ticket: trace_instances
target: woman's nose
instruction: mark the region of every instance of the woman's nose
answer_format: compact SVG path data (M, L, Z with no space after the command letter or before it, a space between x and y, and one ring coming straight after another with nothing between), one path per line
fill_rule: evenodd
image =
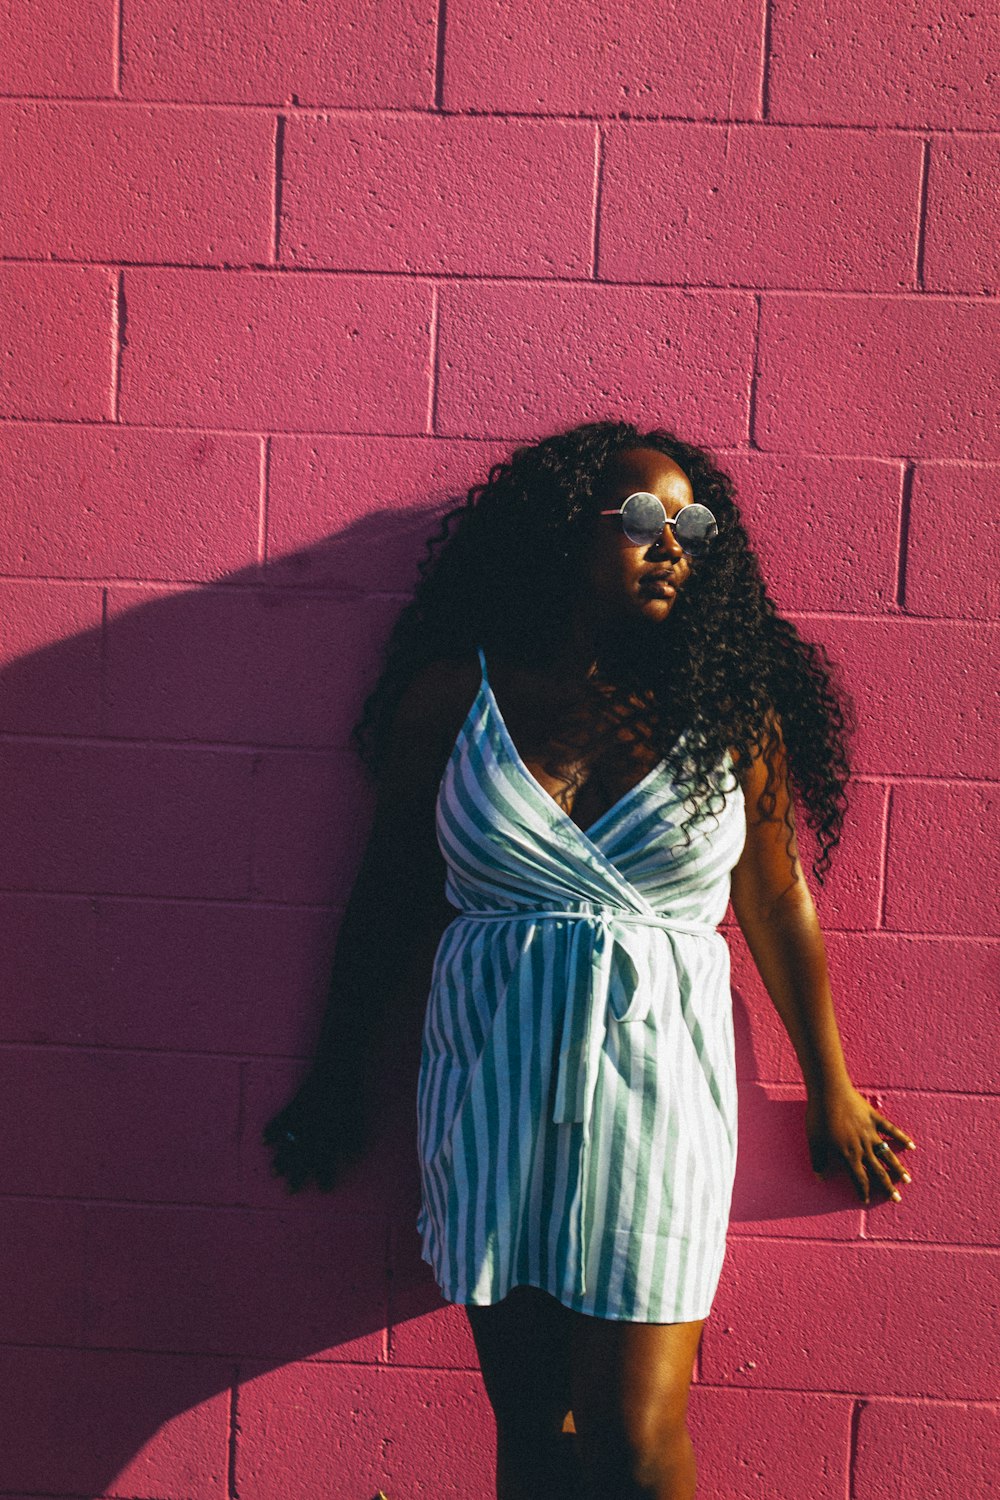
M669 525L664 525L659 544L676 559L683 557L683 548L677 539L673 528Z

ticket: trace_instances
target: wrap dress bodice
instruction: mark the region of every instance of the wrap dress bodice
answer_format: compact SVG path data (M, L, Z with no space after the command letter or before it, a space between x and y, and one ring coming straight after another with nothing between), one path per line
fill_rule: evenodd
M422 1191L417 1228L443 1297L459 1303L494 1303L519 1283L543 1287L569 1307L605 1317L644 1321L681 1321L707 1315L721 1273L736 1157L736 1090L728 947L717 929L728 904L731 873L747 832L743 795L728 755L713 778L725 801L682 831L684 792L661 761L584 830L558 805L520 758L489 683L485 655L480 648L481 682L441 778L436 807L437 839L446 863L446 896L460 912L444 931L436 954L424 1025L416 1101Z

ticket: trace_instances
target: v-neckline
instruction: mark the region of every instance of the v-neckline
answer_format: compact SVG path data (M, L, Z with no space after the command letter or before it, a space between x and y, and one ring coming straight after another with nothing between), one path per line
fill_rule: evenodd
M554 815L570 825L580 837L595 847L593 835L600 826L618 812L662 772L667 763L667 757L662 758L637 782L624 793L592 823L585 828L581 827L544 787L527 765L514 742L488 676L483 656L483 669L481 687L488 695L496 720L512 759L525 778L544 800Z

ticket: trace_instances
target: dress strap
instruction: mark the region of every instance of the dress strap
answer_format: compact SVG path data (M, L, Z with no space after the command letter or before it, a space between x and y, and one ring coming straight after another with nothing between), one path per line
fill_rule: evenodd
M477 649L481 670L481 687L488 685L488 678L485 655L482 647L477 645Z

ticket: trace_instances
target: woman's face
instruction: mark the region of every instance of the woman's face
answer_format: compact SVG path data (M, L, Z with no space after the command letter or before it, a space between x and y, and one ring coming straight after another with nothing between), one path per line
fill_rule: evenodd
M617 623L643 618L653 623L666 618L691 572L691 563L667 526L658 541L648 545L634 544L625 534L618 516L598 516L593 519L593 538L585 557L586 573L580 601L586 613L597 622ZM634 491L647 491L659 497L669 518L694 501L692 485L681 468L666 455L652 448L635 448L620 453L610 476L598 497L600 510L616 508Z

